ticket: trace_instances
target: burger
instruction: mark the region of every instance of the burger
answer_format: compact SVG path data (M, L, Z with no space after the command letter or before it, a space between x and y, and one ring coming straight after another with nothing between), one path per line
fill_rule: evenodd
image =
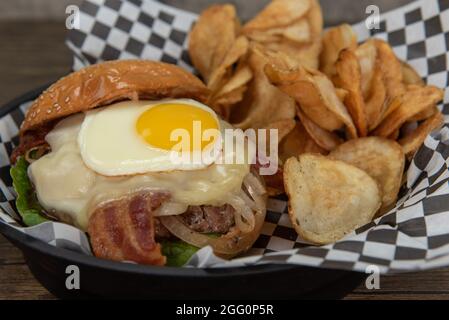
M232 127L220 118L207 104L208 90L198 78L174 65L149 61L126 60L107 62L87 67L62 78L41 94L31 106L20 129L20 142L10 158L13 164L11 174L17 195L16 204L24 224L30 226L51 220L68 223L88 233L93 253L100 258L118 261L132 261L140 264L178 266L182 265L200 248L210 245L216 255L226 258L233 257L249 249L258 238L265 216L265 186L249 161L238 163L217 160L236 156L237 149L224 148L223 139L215 137L199 144L194 141L187 149L187 155L210 153L209 162L173 161L173 149L177 141L173 141L171 134L177 130L194 135L197 129L202 136L211 128L221 133Z

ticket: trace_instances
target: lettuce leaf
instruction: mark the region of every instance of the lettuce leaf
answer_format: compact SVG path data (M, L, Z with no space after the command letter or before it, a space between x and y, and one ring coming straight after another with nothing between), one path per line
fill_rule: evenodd
M167 257L167 261L166 266L177 267L181 267L200 249L180 240L176 240L174 241L161 241L162 250L162 254Z
M185 265L188 261L199 249L199 248L189 244L181 240L165 240L160 242L163 256L166 256L167 260L166 266L177 267L181 267ZM222 234L216 233L206 233L206 235L212 238L218 238L222 236Z
M23 221L26 226L33 226L49 220L43 216L45 211L39 203L33 187L28 177L27 171L28 165L27 161L23 157L19 157L14 167L11 167L10 172L13 182L13 186L17 194L16 205L18 211Z

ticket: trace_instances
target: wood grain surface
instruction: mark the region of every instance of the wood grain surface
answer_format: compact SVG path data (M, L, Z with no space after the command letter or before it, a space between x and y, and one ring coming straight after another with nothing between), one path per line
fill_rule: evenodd
M38 22L16 21L14 22L0 22L0 38L2 45L0 52L0 105L28 90L57 79L69 71L71 64L71 57L64 44L65 30L62 22ZM344 299L449 299L449 268L423 272L381 277L380 290L367 290L363 283ZM0 235L0 299L53 299L54 297L33 278L25 263L21 253L4 238Z
M66 17L65 8L69 5L79 5L83 0L4 0L0 2L0 20L5 19L11 20L16 19L51 20L62 20ZM365 14L365 8L369 5L373 4L378 6L381 12L385 12L392 9L413 1L413 0L330 0L320 0L323 10L323 15L325 20L328 25L333 25L341 22L342 16L349 23L357 22L361 20ZM236 6L239 15L243 21L250 19L253 15L264 7L271 0L158 0L169 5L195 12L199 12L207 7L212 3L231 3Z

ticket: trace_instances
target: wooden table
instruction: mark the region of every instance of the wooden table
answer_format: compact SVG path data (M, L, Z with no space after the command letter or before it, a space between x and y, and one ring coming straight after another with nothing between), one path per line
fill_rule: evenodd
M64 44L65 30L62 22L0 22L0 39L2 43L2 50L0 50L0 105L26 91L54 80L70 71L71 57ZM363 284L345 298L348 299L449 299L449 268L434 271L415 273L384 277L381 278L381 289L373 291L365 289ZM19 250L14 247L4 238L0 235L0 299L50 299L55 298L35 280L29 271Z

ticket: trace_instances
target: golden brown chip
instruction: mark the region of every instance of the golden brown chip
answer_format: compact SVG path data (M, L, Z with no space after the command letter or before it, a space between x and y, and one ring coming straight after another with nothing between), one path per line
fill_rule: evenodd
M403 82L407 85L411 85L409 84L424 86L425 84L423 80L416 71L416 70L411 67L408 63L402 61L401 64L402 70Z
M409 134L402 138L398 142L402 147L408 159L411 159L421 146L424 142L427 136L434 130L442 125L444 121L443 115L439 111L419 125L418 128L413 131Z
M403 82L402 67L401 63L388 43L384 41L379 39L375 39L375 44L378 51L378 55L380 60L380 66L383 73L385 83L387 90L387 96L393 98L400 95L404 93L405 89Z
M343 49L341 52L335 66L336 70L337 78L336 82L340 88L345 89L348 93L344 101L344 103L347 108L358 131L358 135L362 137L366 136L368 132L367 125L367 121L361 83L361 69L357 57L351 49Z
M340 145L329 154L330 158L346 162L363 170L376 180L380 187L382 195L382 206L380 212L389 209L395 204L401 184L405 163L405 159L403 151L400 145L394 141L378 137L366 137L352 140Z
M291 70L289 69L294 69L298 68L299 65L296 60L291 57L285 53L281 51L275 51L271 50L264 46L257 44L253 44L252 47L256 49L254 50L259 50L266 58L268 60L268 64L275 66L277 68Z
M417 114L409 119L408 122L422 121L427 119L439 112L439 111L436 105L433 106L428 108Z
M344 89L340 88L336 88L336 93L338 97L341 102L344 102L345 99L348 94L348 93L349 92Z
M286 27L274 28L266 30L256 30L245 34L248 38L257 42L265 43L268 42L278 42L284 39L292 41L301 44L309 42L312 40L311 28L306 19L301 19L291 25Z
M294 74L290 73L276 73L270 64L266 69L268 77L272 82L275 85L281 90L296 100L300 107L307 115L311 119L322 127L329 131L332 131L341 128L343 124L325 105L318 87L315 84L311 78L299 76L297 81L291 82L287 79ZM302 71L298 71L295 75L299 75ZM279 79L275 79L276 76Z
M233 106L242 100L245 93L248 88L248 84L251 80L253 76L251 69L247 66L243 65L242 67L238 69L232 77L221 89L217 94L213 95L210 99L210 104L225 120L229 120L231 109Z
M232 66L237 63L240 59L246 55L249 49L249 43L246 37L240 36L236 40L226 54L223 61L217 67L212 73L207 84L212 93L215 94L222 89L222 88L232 77Z
M396 130L389 136L388 135L388 139L393 140L397 140L399 138L400 132L402 130L398 129Z
M297 20L286 26L279 28L264 29L257 32L244 33L253 40L258 41L267 49L277 52L281 52L287 55L296 62L297 65L301 65L310 68L318 69L319 56L321 49L321 35L323 27L323 22L321 8L317 0L308 0L310 3L310 8L304 16L302 16ZM299 2L302 0L295 0ZM280 1L276 0L274 2Z
M364 99L367 99L370 94L371 89L374 75L376 70L376 66L377 50L373 40L369 40L358 46L355 52L359 62L361 73L361 85Z
M372 134L383 137L387 137L394 133L398 129L409 119L421 112L433 106L443 99L443 90L440 89L434 86L428 86L426 87L410 87L400 98L399 106L386 118L382 122L374 131Z
M373 123L371 128L375 128L401 105L402 101L402 96L406 91L406 87L403 81L402 65L389 44L382 40L378 39L373 39L374 44L376 45L378 58L376 67L381 69L386 95L380 117L377 121Z
M206 83L212 73L223 61L226 55L232 46L239 32L240 24L237 19L235 8L231 5L214 5L203 11L190 34L189 47L189 54L193 64L202 76Z
M253 75L252 69L245 65L242 65L234 74L225 85L221 87L219 92L218 92L217 96L221 96L225 94L233 91L245 85L252 79Z
M307 132L309 135L315 142L318 146L328 151L332 150L344 141L334 133L325 130L320 127L311 120L298 108L298 116Z
M287 27L307 14L311 6L311 0L276 0L271 2L254 18L244 25L241 33L249 35L254 31L267 30L273 28Z
M310 26L307 20L303 19L302 19L297 22L289 26L282 30L282 36L286 39L294 42L301 43L306 43L312 41L312 31Z
M282 40L277 42L272 42L264 44L267 49L277 52L281 52L289 56L290 58L295 60L297 64L309 68L314 69L318 69L318 56L321 48L319 42L314 42L310 44L299 44L286 40Z
M346 127L347 134L350 139L356 138L358 137L356 128L353 121L350 116L345 106L339 99L335 91L335 88L331 81L323 74L318 74L313 77L315 83L319 89L323 100L325 104L328 108L339 120L343 122Z
M381 121L386 98L386 90L385 85L383 81L383 76L380 68L377 68L373 75L370 91L370 94L365 102L365 109L366 117L368 124L369 132L375 129Z
M322 128L328 131L333 131L341 128L343 124L347 126L350 138L357 137L356 129L346 108L337 96L335 88L331 81L323 74L317 71L311 70L307 70L301 67L296 70L287 71L277 68L272 65L267 65L265 71L270 81L285 93L294 98L299 105L301 109L311 120Z
M324 156L312 154L303 154L298 158L292 157L287 160L284 167L284 185L289 201L289 218L296 231L305 240L317 244L325 244L335 242L352 231L370 222L381 205L381 195L376 181L363 171L342 161L332 160Z
M226 93L225 94L215 98L215 100L211 101L209 104L224 120L229 121L233 106L239 103L243 98L248 88L247 86L242 86Z
M307 153L312 153L327 154L327 151L320 147L309 135L301 122L297 121L295 127L281 142L279 146L279 157L283 164L289 158L294 156L296 157L302 154Z
M249 85L248 89L243 100L233 108L231 115L231 121L236 127L244 129L251 128L265 128L281 120L294 120L296 113L296 109L294 100L274 86L269 82L264 72L264 66L269 62L277 58L279 64L283 63L288 64L286 61L282 62L283 54L267 53L258 46L252 46L248 60L248 65L251 69L253 73L253 78Z
M320 70L326 74L327 76L332 77L335 75L335 64L338 59L340 52L344 49L348 48L355 49L357 45L357 37L352 28L347 24L342 24L342 25L328 29L323 36L322 43L322 51L320 57Z
M282 119L284 120L280 120L272 122L271 122L266 126L261 129L266 129L268 130L273 129L278 130L278 139L277 143L281 142L294 128L297 122L293 119Z

